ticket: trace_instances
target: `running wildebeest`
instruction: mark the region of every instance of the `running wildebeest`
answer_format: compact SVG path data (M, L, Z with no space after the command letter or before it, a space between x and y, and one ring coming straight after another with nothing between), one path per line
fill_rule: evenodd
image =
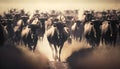
M72 35L75 40L81 41L82 40L83 30L84 32L84 27L81 21L79 20L78 20L73 24L72 29Z
M88 22L92 20L93 18L92 12L91 14L90 11L84 11L85 18L84 16L84 22Z
M113 46L115 46L118 32L119 28L118 25L119 27L118 22L117 20L110 20L108 21L104 21L102 24L102 29L101 27L102 30L101 31L102 35L101 33L102 37L101 35L102 39L102 43L105 42L105 44L115 45Z
M102 21L98 20L94 20L94 21L89 22L85 24L84 29L84 35L86 39L86 40L92 47L97 46L99 45L100 41L101 34L101 30L100 26L102 25Z
M45 20L46 22L47 18L39 18L39 20L41 24L41 27L38 29L39 33L38 31L39 35L38 33L39 39L41 38L41 40L43 40L45 32Z
M6 27L5 27L8 33L8 39L9 41L13 40L14 32L13 27L14 19L13 19L11 14L7 13L9 14L6 14L3 20L4 20L4 23Z
M70 35L66 26L64 26L66 25L60 22L57 22L56 24L55 22L51 28L47 30L47 38L49 43L52 50L53 57L56 61L57 60L61 61L60 57L62 48L63 48L64 43ZM52 48L52 44L54 47L55 48ZM55 53L54 55L54 51L55 49ZM57 48L58 46L59 50Z
M6 38L5 33L5 32L4 28L1 24L0 22L0 45L1 47L4 43Z
M36 49L38 38L38 33L39 31L38 30L41 26L41 22L37 19L39 18L35 18L35 20L33 20L33 22L27 26L26 27L23 31L23 33L24 33L26 34L22 34L22 37L24 44L30 48L30 50L34 50L33 51Z
M16 44L22 43L21 42L21 38L22 40L21 35L22 30L24 30L24 29L27 25L28 16L21 16L20 19L19 19L14 27L14 34L15 32L14 36L14 40Z
M71 32L71 28L74 22L74 17L72 16L66 16L65 18L66 22L65 22L67 26L70 30Z
M120 38L120 21L119 24L119 31L118 29L119 33L119 40Z
M14 42L15 44L19 44L21 39L21 34L22 30L23 22L22 20L18 20L18 21L14 27Z

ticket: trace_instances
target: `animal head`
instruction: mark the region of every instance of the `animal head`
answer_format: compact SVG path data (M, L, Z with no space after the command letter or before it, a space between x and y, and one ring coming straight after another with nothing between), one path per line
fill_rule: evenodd
M95 32L100 32L102 23L102 21L98 20L94 20L96 21L92 21L91 24L92 26L93 24L93 28Z
M77 26L79 26L81 22L82 21L78 20L76 22Z
M108 23L110 27L112 30L111 31L118 31L119 25L119 21L115 20L112 20L108 21ZM113 33L114 32L112 32L112 33Z
M9 19L13 18L11 14L9 13L4 15L6 16L5 17L8 19Z
M98 20L92 20L91 23L91 25L98 26L102 25L102 21Z
M61 22L57 22L52 25L57 28L59 31L63 29L65 29L63 28L67 26L63 23Z
M25 15L26 16L21 16L21 19L26 23L29 18L29 16Z
M20 18L20 14L18 12L17 14L15 14L14 18L16 19L14 20L19 20Z
M40 22L44 24L47 19L48 21L48 18L39 18Z
M108 24L114 25L118 25L119 23L119 21L117 20L108 20Z

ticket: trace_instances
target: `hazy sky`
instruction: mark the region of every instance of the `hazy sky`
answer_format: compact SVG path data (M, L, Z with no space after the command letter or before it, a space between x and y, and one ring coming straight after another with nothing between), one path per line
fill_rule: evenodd
M120 4L120 0L0 0L0 7L1 11L0 12L1 12L8 9L13 8L22 8L32 11L30 10L39 9L45 10L56 9L60 10L67 9L98 9L96 10L107 9L116 8L118 9L120 5L118 4Z
M116 3L120 2L120 0L0 0L2 2L28 2L26 3L31 2L110 2L108 3L112 2L116 2Z

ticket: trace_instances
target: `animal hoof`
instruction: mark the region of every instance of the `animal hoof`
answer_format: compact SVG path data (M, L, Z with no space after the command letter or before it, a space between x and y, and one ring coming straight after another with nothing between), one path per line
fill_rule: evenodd
M56 62L58 60L58 56L56 56L54 58Z

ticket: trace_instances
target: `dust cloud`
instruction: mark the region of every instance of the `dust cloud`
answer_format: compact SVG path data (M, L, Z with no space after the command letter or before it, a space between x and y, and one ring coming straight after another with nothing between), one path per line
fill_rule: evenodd
M38 51L34 52L34 53L30 51L26 48L23 46L15 46L8 44L9 45L5 45L1 47L0 48L0 69L49 69L48 63L48 59L43 54Z
M91 46L89 46L84 40L80 41L82 42L76 41L72 39L72 43L70 44L66 41L62 50L61 57L62 62L69 63L67 64L70 69L120 69L120 65L119 67L120 61L120 50L119 41L116 47L111 46L107 45L109 46L100 45L100 46L95 48L91 48ZM7 45L0 47L0 69L49 69L50 67L50 62L53 61L54 63L54 60L52 56L51 48L50 48L48 40L47 42L47 37L45 34L43 41L38 40L37 47L34 53L33 52L28 50L26 47L22 46L17 46ZM58 68L61 64L63 63L58 63ZM56 67L55 65L54 67Z
M66 41L63 47L61 54L61 60L62 62L66 62L66 60L73 52L77 51L82 48L90 48L90 46L87 46L87 43L85 41L81 42L73 40L72 41L71 45L70 43L69 45L68 41ZM47 34L45 34L44 37L43 41L38 40L37 47L38 50L46 56L49 60L50 61L54 61L53 57L52 56L52 51L49 45L49 43L47 39Z
M86 46L83 44L77 44L76 47L77 45L76 51L74 48L74 51L72 53L66 60L68 63L71 69L120 69L119 63L120 65L120 58L119 60L120 56L120 46L118 45L115 47L109 45L107 46L102 45L98 47L94 48L89 47L87 48L84 47L80 48L80 46ZM79 50L78 48L79 46Z

